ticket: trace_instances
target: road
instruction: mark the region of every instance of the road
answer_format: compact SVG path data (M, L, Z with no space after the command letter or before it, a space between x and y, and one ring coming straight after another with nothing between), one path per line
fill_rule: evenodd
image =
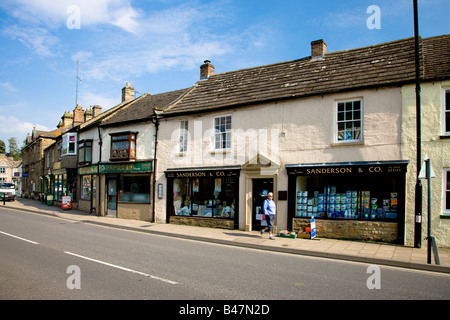
M255 300L264 302L269 300L374 299L378 300L397 299L420 299L447 300L450 289L450 275L380 266L374 269L365 264L285 254L220 245L105 227L48 216L0 208L0 299L48 299L53 300L62 299L105 300L125 299L142 300Z

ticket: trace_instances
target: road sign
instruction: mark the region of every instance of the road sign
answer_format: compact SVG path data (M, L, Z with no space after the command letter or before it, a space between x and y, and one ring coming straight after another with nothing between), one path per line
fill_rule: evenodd
M436 178L435 173L431 165L431 161L428 156L427 154L425 157L424 163L423 161L420 172L418 178L421 179L427 179L426 164L427 161L430 161L430 168L429 177L432 178Z

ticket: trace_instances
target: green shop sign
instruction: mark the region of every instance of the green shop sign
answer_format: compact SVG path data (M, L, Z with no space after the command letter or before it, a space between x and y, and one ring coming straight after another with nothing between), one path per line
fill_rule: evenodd
M152 162L139 162L141 163L137 163L115 164L101 164L100 167L100 173L141 173L152 172Z
M92 165L94 166L82 167L78 168L78 174L81 175L86 175L97 174L98 172L98 166L96 165Z

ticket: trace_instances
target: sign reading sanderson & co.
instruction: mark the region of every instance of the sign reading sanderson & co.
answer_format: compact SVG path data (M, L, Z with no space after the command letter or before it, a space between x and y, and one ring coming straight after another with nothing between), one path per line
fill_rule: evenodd
M334 164L306 165L285 165L289 175L299 175L303 176L316 175L342 175L344 174L349 175L372 174L390 174L405 173L408 161L391 161L387 162L365 162Z

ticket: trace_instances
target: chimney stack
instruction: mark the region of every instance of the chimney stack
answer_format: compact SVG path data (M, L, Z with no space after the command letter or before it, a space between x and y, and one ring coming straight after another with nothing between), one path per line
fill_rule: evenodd
M77 104L77 105L73 112L73 126L76 126L81 124L84 123L84 113L83 109L80 104Z
M312 41L311 44L311 57L314 58L318 58L323 57L326 52L327 46L327 45L323 39L319 39L321 40Z
M60 122L58 126L58 128L63 127L72 126L73 122L73 116L72 112L68 111L67 110L61 118L62 120Z
M95 105L93 108L93 116L94 118L101 114L102 112L102 107L98 105Z
M209 60L205 60L203 65L201 65L200 70L200 80L207 79L212 75L214 74L214 70L215 68L211 63Z
M131 83L127 82L125 87L123 88L122 89L122 102L126 102L130 101L134 99L134 88L130 86L130 84Z

